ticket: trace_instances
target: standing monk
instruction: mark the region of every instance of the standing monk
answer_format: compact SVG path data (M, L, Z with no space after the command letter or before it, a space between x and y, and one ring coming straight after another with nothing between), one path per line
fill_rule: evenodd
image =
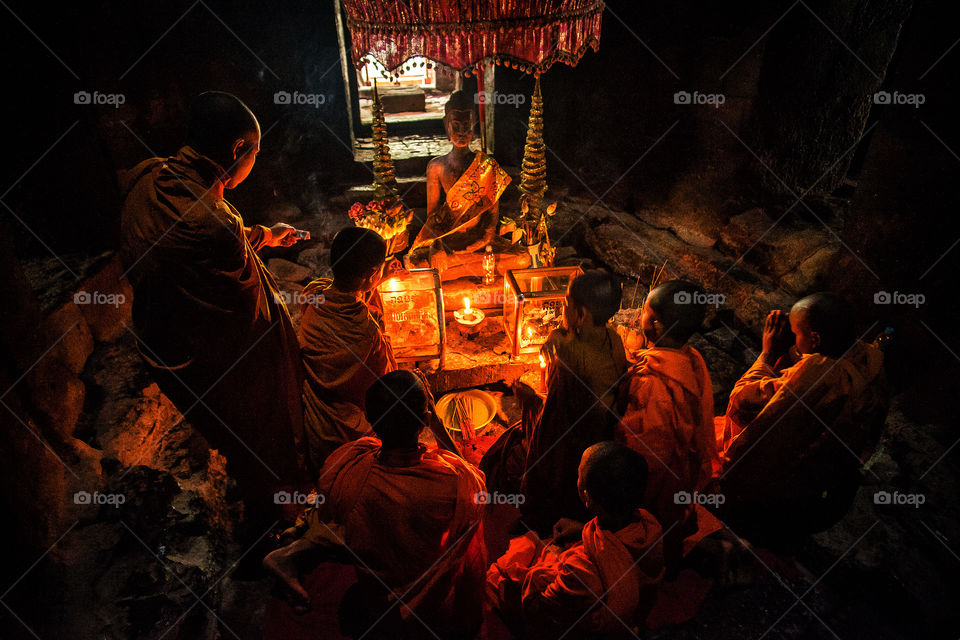
M280 485L300 479L304 471L302 410L300 398L300 361L297 337L274 280L255 251L264 247L289 246L296 242L295 229L287 225L246 227L238 211L224 199L224 190L237 187L250 173L260 148L260 128L254 115L237 97L219 91L200 94L191 107L188 142L174 157L146 159L128 174L121 224L122 233L121 256L134 291L133 318L140 351L161 389L215 449L226 455L229 475L235 478L246 502L248 525L268 520L274 509L272 495Z

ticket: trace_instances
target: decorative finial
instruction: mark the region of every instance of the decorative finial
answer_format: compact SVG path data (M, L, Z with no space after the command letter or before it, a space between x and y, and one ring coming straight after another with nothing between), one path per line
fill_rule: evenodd
M519 189L532 213L542 211L542 201L547 189L546 178L546 168L545 145L543 139L543 104L540 86L540 79L537 77L532 98L522 164Z
M379 98L376 79L374 80L372 114L373 118L372 127L374 150L373 170L374 174L374 197L379 200L398 195L398 186L393 162L391 157L383 108Z

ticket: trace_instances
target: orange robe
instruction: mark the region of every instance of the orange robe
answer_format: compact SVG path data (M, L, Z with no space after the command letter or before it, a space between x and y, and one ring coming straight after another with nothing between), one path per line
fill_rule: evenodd
M483 474L456 455L443 450L428 451L422 446L405 459L381 460L379 439L366 437L343 445L331 454L321 472L318 489L325 502L310 513L305 539L323 546L343 546L358 564L358 573L372 585L386 584L392 591L391 602L395 599L403 622L413 632L424 632L422 622L441 637L467 637L466 632L479 628L486 561L480 520L482 509L476 494L485 490Z
M722 488L732 510L751 510L759 517L774 510L801 513L813 527L815 518L838 516L830 511L832 505L841 508L858 486L861 459L868 455L879 438L887 412L889 393L883 372L883 353L871 345L859 343L839 360L818 354L806 354L794 365L777 373L758 360L734 386L727 413L719 428L718 440L727 445L723 453Z
M431 214L412 245L411 252L427 246L440 239L452 250L459 250L478 238L472 238L469 233L486 213L492 211L511 179L495 160L478 150L471 164L446 194L444 202L436 211ZM498 220L493 220L492 224L496 226Z
M595 518L585 525L581 541L562 551L554 545L544 543L532 533L512 540L508 551L487 571L487 599L506 616L517 615L517 603L507 601L520 594L525 628L536 637L557 637L572 627L577 633L570 637L580 637L588 633L605 633L629 636L628 629L642 625L656 597L656 588L664 573L661 526L651 513L639 508L634 522L616 532L602 529Z
M583 451L594 443L612 439L617 416L614 412L618 386L627 367L624 345L614 329L606 326L596 339L586 339L562 328L552 332L543 348L556 354L549 368L547 396L538 418L530 428L521 491L525 496L524 511L527 524L542 532L549 530L558 518L567 517L583 521L590 516L581 501L577 485L578 468Z
M373 434L364 414L365 394L374 381L397 368L389 340L384 333L379 293L373 290L362 296L341 292L333 287L330 279L319 279L308 284L302 292L303 310L299 331L305 374L303 390L304 419L311 463L319 469L328 455L343 443Z
M691 545L719 528L716 519L695 508L694 501L678 500L678 493L685 492L691 495L704 490L719 467L719 459L715 442L713 413L714 407L712 387L708 369L700 353L688 344L679 349L651 347L639 352L637 361L623 384L622 393L625 411L616 429L616 440L634 449L645 457L650 472L644 502L668 531L665 544L669 564L678 562L682 556L682 544L686 537Z
M255 494L271 502L270 495L278 485L303 478L299 472L304 466L302 409L300 395L302 372L295 330L274 279L255 252L264 245L265 227L245 228L239 213L227 201L213 194L221 170L216 164L187 145L175 157L147 159L128 173L121 223L121 257L134 291L133 320L141 353L150 365L161 388L210 443L227 457L229 470L247 495Z

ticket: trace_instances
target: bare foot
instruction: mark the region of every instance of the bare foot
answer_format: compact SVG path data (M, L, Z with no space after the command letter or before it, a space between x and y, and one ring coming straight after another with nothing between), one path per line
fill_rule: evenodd
M299 573L292 557L295 548L301 540L269 553L262 561L263 567L278 578L288 588L291 593L290 603L296 612L302 614L310 609L310 596L299 580Z

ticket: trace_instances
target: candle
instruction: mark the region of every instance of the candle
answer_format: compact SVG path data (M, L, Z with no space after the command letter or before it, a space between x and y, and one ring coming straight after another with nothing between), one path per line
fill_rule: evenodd
M485 315L482 310L476 309L472 309L469 297L463 297L464 306L463 310L454 311L454 316L456 320L461 326L461 328L465 327L474 328L484 319Z
M546 363L544 355L541 353L539 354L540 372L540 382L541 392L545 393L547 388L546 383Z

